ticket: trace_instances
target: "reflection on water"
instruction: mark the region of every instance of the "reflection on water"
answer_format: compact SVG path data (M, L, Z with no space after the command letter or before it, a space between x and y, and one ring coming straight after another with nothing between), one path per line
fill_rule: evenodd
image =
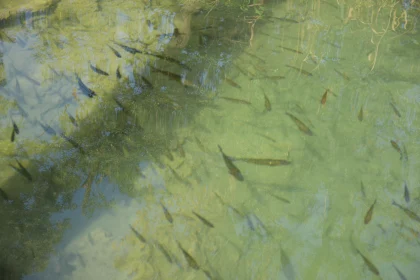
M16 2L8 16L1 15L1 143L0 207L2 214L0 279L352 279L414 279L419 270L416 265L420 250L420 206L417 185L419 123L417 119L419 98L416 24L419 6L416 1L367 3L358 1L347 3L328 1L264 3L188 1L180 3L124 1L73 1L63 0L23 6Z

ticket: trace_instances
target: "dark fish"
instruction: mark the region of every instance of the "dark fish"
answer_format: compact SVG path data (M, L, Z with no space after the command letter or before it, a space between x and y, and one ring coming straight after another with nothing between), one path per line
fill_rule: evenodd
M392 204L396 206L402 210L412 219L418 222L420 222L420 216L417 215L417 214L410 210L400 205L393 200L392 203Z
M234 165L232 161L229 157L225 155L219 144L218 147L221 153L225 163L228 169L230 174L240 181L244 181L244 178L239 169Z
M371 206L366 214L364 219L364 223L367 224L371 221L373 214L373 210L377 200L375 199L374 203Z
M257 164L257 165L276 166L287 165L291 164L291 162L287 160L277 159L264 159L246 158L236 158L230 157L231 160L237 161L241 161L249 163Z
M404 198L407 203L411 202L410 201L410 196L407 184L407 182L404 182Z
M200 139L195 136L194 137L195 139L198 147L204 152L207 152L207 150L204 146L200 140Z
M96 97L96 93L92 90L90 89L85 85L77 74L75 74L78 81L78 84L83 94L84 94L90 98L94 97L95 95Z
M165 75L171 79L176 81L180 83L185 86L190 87L196 87L193 83L183 78L182 76L168 71L157 69L153 67L152 66L152 71L161 73Z
M292 23L299 23L301 22L292 19L284 18L286 17L281 18L277 17L268 17L271 18L281 21Z
M85 154L85 152L83 148L82 148L80 144L77 143L77 142L70 138L65 135L63 134L65 133L60 133L61 137L71 144L72 146L76 148L83 154Z
M106 72L98 68L93 66L94 65L90 64L90 68L95 72L101 75L108 76L110 75Z
M112 47L108 45L108 46L112 51L115 55L116 56L119 58L121 58L121 56L119 52Z
M356 248L356 249L358 253L363 259L365 263L368 267L370 271L376 275L380 275L379 271L373 263L368 259Z
M10 200L9 199L8 196L4 190L0 188L0 196L6 201Z
M236 88L241 89L241 86L235 82L233 80L226 77L225 78L224 80L230 85Z
M163 209L165 217L170 223L173 223L173 219L170 213L167 208L162 204L164 203L160 203Z
M363 121L363 106L361 106L358 116L358 120L361 121Z
M245 100L233 98L225 97L219 97L219 98L230 101L234 103L242 104L251 105L251 102Z
M120 79L122 76L119 69L119 66L118 66L116 71L116 75L117 79Z
M290 201L290 200L287 199L277 195L270 192L269 193L270 195L279 200L288 204L292 203Z
M281 76L280 75L276 76L269 76L253 77L249 79L252 80L265 80L263 79L272 80L276 80L285 79L285 76Z
M193 211L191 212L198 218L207 226L211 228L214 228L214 225L206 219L200 215Z
M132 54L134 54L138 53L142 54L143 52L137 49L130 47L127 46L116 42L114 40L114 43L122 48L126 51Z
M177 243L183 254L187 262L190 267L196 270L200 269L199 265L198 264L195 260L187 251L182 248L181 244L177 241Z
M393 266L399 276L401 280L407 280L407 279L403 273L393 264Z
M397 143L396 141L392 140L390 140L390 142L393 148L400 153L400 160L404 159L403 158L403 153L401 149Z
M258 60L263 63L265 63L267 62L263 59L255 55L248 52L244 51L245 54L249 55L249 56Z
M308 126L307 126L301 121L297 118L291 114L287 112L286 111L286 115L288 115L295 123L302 132L312 137L313 133L309 128Z
M20 131L16 123L12 120L13 127L13 131L14 130L16 134L19 134Z
M295 67L290 65L286 65L286 66L295 70L299 72L300 73L301 73L307 76L313 76L312 73L309 72L300 68Z
M324 105L326 103L329 90L330 89L326 89L326 90L323 95L321 99L321 104Z
M350 81L350 79L346 74L339 71L335 69L334 70L335 72L345 79L345 80Z
M48 135L54 136L56 135L56 131L50 126L47 124L45 124L45 125L40 122L38 122L43 129L45 133L50 134Z
M14 142L15 138L15 131L13 128L11 136L11 142Z
M275 143L276 143L276 140L268 136L263 134L257 133L259 136L266 138L266 139L271 141Z
M163 246L164 245L160 244L157 240L155 243L157 247L163 254L168 261L169 263L173 263L172 259L170 255L167 251Z
M18 162L19 168L16 167L10 164L9 165L19 173L25 177L30 181L32 181L33 180L31 175L23 166L20 162L16 159L17 164Z
M78 125L76 120L68 111L67 114L72 124L76 127L78 127Z
M394 103L390 102L390 106L391 106L395 114L399 117L401 117L401 115L399 111L396 107Z
M138 239L143 243L147 243L147 240L136 230L130 225L129 225L131 229Z
M302 54L304 53L302 52L301 51L286 47L284 47L279 45L279 47L290 51L295 53ZM293 66L292 68L294 68Z
M180 66L185 69L189 70L189 71L193 70L191 68L180 61L174 58L173 58L166 56L158 54L150 53L152 52L147 52L148 55L151 55L161 59L167 61L178 64Z
M146 84L146 87L151 88L149 89L153 88L153 84L145 78L146 77L141 76L142 81Z
M269 99L268 98L264 92L265 103L265 107L267 111L271 111L271 103Z
M365 188L363 183L361 180L361 191L363 198L366 198Z

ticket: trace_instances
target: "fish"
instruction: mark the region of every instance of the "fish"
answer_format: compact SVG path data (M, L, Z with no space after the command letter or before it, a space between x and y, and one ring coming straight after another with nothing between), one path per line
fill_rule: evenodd
M94 91L90 89L85 85L77 74L75 74L76 76L77 81L78 79L78 84L83 94L84 94L90 98L92 98L97 95Z
M121 54L119 52L109 45L108 46L112 51L115 55L116 56L119 58L121 58Z
M76 127L78 127L77 121L76 120L70 113L66 111L69 118L72 124Z
M232 161L229 157L225 155L220 145L218 145L218 147L221 153L225 163L229 171L229 175L230 174L240 181L244 181L244 178L239 169L234 165Z
M142 54L143 52L137 49L130 47L127 46L116 42L114 41L113 40L114 44L115 44L119 46L125 50L126 51L132 54L138 54L136 53Z
M239 85L231 79L230 79L226 77L225 78L224 80L230 85L236 88L241 89L241 86Z
M339 71L334 68L334 71L338 74L343 78L348 81L350 81L350 79L346 74Z
M26 170L28 169L24 168L22 164L16 159L17 164L18 162L19 168L16 167L10 164L8 165L11 166L16 171L22 175L30 181L32 181L33 180L31 174Z
M300 73L301 73L307 76L313 76L312 73L309 72L300 68L295 67L290 65L285 65L288 67L294 69Z
M310 128L297 118L293 115L287 112L286 111L286 115L288 115L295 123L301 131L307 135L312 136L313 136L313 132L310 129Z
M11 142L14 142L15 138L15 131L13 128L11 136Z
M288 50L295 53L302 54L304 53L302 52L301 51L286 47L284 47L280 45L278 47L282 48L286 50Z
M94 65L90 64L90 68L95 72L101 75L108 76L110 75L106 72L98 68L93 66Z
M366 198L365 188L363 183L361 180L361 189L362 197L365 198Z
M129 225L131 229L135 235L141 242L146 244L147 242L147 240L136 230L130 225Z
M82 148L80 144L79 144L75 141L67 136L63 133L60 133L60 136L65 140L71 144L71 145L77 149L83 154L85 154L85 152L83 148Z
M162 55L149 52L146 53L146 54L154 56L163 60L178 64L178 65L187 70L192 71L192 69L191 68L180 61L178 60L177 59Z
M269 99L268 98L264 92L265 106L265 107L267 111L271 111L271 103Z
M47 124L45 124L45 125L38 121L39 125L41 126L45 133L50 134L48 135L54 136L56 135L56 131L50 126Z
M407 182L404 182L404 198L407 203L411 202L410 201L410 196L407 184Z
M358 119L360 122L363 121L363 107L362 105L358 114Z
M145 83L146 87L150 88L151 89L153 88L153 84L143 76L141 76L142 81Z
M176 81L187 87L198 87L191 82L185 79L180 75L167 71L162 70L152 67L152 71L154 72L158 72L163 74L167 76L171 79Z
M367 212L364 219L364 223L367 224L371 221L373 214L373 210L375 205L377 201L376 198L374 202L371 206Z
M267 62L263 59L255 55L248 52L244 51L245 54L249 55L249 56L258 60L263 63L265 63Z
M169 211L168 210L163 204L164 203L160 203L163 209L165 217L168 221L169 222L172 224L173 222L173 218Z
M230 101L234 103L242 104L251 105L251 102L245 100L233 98L227 97L218 97L225 100Z
M401 115L399 111L396 107L394 103L391 102L389 103L393 110L395 114L399 117L401 117Z
M20 131L16 123L12 120L13 129L16 134L19 134Z
M409 218L418 222L420 222L420 216L417 215L417 214L410 210L404 207L397 203L393 200L392 203L392 205L396 206L402 210L407 214Z
M270 16L269 18L271 18L281 21L292 23L300 23L300 22L295 20L283 17L284 18L274 17Z
M120 71L119 67L120 69L119 65L116 70L116 75L117 79L121 79L122 76L120 72Z
M323 95L321 99L321 104L324 105L326 103L329 90L330 89L326 89L326 90Z
M7 194L4 190L0 188L0 196L6 201L10 200L9 199L8 195Z
M376 275L378 275L379 277L380 273L379 271L376 267L371 261L367 258L356 248L356 250L358 253L363 259L365 263L368 267L370 271Z
M202 222L207 226L211 228L214 228L214 225L206 219L200 215L193 211L191 212Z
M16 102L15 104L18 109L20 113L24 118L28 118L29 116L27 112Z
M268 136L263 134L257 133L258 135L267 139L268 140L272 141L274 143L278 142L274 139Z
M185 250L183 248L179 242L177 241L176 241L184 256L187 262L190 267L196 270L199 270L200 268L198 264L194 258Z
M403 158L403 153L401 149L397 143L396 141L392 140L390 140L390 142L393 148L400 153L400 160L404 159Z
M403 273L393 264L392 264L394 268L399 276L401 280L407 280L407 279Z
M167 251L163 246L162 244L157 241L155 243L157 247L163 254L168 261L169 263L173 263L172 259L170 255Z
M270 192L268 192L270 195L279 200L288 204L292 203L290 201L290 200L287 199L279 196Z
M289 165L291 164L291 162L287 160L279 159L265 159L247 158L237 158L229 157L231 160L236 161L241 161L258 165L274 166Z
M204 146L200 140L200 139L195 136L194 137L196 141L197 145L202 151L207 153L207 150Z

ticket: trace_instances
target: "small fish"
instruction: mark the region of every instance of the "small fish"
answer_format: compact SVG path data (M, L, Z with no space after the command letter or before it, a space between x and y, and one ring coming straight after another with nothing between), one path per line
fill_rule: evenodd
M362 105L358 114L358 119L360 122L363 121L363 107Z
M373 214L373 210L375 205L377 201L376 198L374 202L371 206L367 212L364 219L364 223L367 224L371 221Z
M290 200L287 199L277 195L270 192L269 193L270 195L279 200L288 204L292 203L290 201Z
M399 117L401 117L401 115L399 111L396 107L394 103L391 102L389 103L393 110L395 114Z
M121 47L122 48L126 51L132 54L134 54L138 53L142 54L143 52L137 49L130 47L127 46L116 42L114 40L114 44L115 44Z
M12 120L13 128L14 132L17 134L19 134L20 131L16 123Z
M268 17L271 18L281 21L292 23L300 23L300 22L295 20L283 17L284 18L274 17L270 17L272 16Z
M178 65L187 70L192 71L192 69L188 66L186 65L182 62L178 60L177 59L162 55L158 54L150 53L152 52L147 52L148 55L151 55L161 59L167 61L178 64Z
M119 58L121 58L121 54L116 50L112 47L108 45L108 46L112 51L115 55L116 56Z
M415 221L420 222L420 216L417 215L417 214L410 210L400 205L393 200L391 204L396 206L405 212L409 217L410 218Z
M19 168L16 167L10 164L8 165L11 166L16 171L25 177L30 181L32 181L33 180L31 175L23 166L20 162L16 159L17 164L18 162Z
M407 182L404 182L404 198L407 203L411 202L410 201L410 196L407 184Z
M8 195L6 193L3 189L0 188L0 196L6 201L10 200L9 199Z
M11 142L14 142L15 138L15 131L13 128L11 136Z
M244 178L240 171L233 163L229 157L225 155L219 144L218 147L221 153L225 163L228 169L230 174L240 181L244 181Z
M163 209L165 217L168 221L169 222L172 224L173 222L173 218L168 210L163 204L164 203L160 203Z
M289 165L291 164L291 162L287 160L279 159L264 159L246 158L236 158L230 157L231 160L236 161L241 161L258 165L274 166Z
M97 95L94 91L90 89L85 85L77 74L75 74L76 76L77 81L78 79L78 84L83 94L84 94L90 98L92 98Z
M56 135L56 131L50 126L47 124L45 124L45 125L40 122L38 122L44 131L46 133L52 136L55 136Z
M245 54L249 55L249 56L258 60L263 63L265 63L267 62L263 59L255 55L248 52L244 51Z
M272 141L274 143L278 142L274 139L268 136L263 134L257 133L258 135L267 139L268 140Z
M78 127L78 125L76 120L68 111L67 114L72 124L76 127Z
M300 73L301 73L307 76L313 76L312 73L309 72L305 70L289 65L285 65L288 67L294 69Z
M403 273L393 264L393 266L399 276L401 280L407 280L407 279Z
M146 86L146 87L151 89L153 88L153 84L143 76L141 76L142 81L143 81Z
M392 140L390 140L390 142L393 148L400 153L400 160L404 159L403 158L403 153L401 149L397 143L396 141Z
M365 188L363 183L361 180L361 189L362 197L365 198L366 198Z
M117 79L121 79L122 76L120 72L120 67L118 66L116 71L116 75Z
M79 144L75 141L67 136L63 133L60 133L60 136L68 142L74 147L79 150L82 154L85 154L85 152L83 148L82 148L80 144Z
M227 97L218 97L225 100L230 101L234 103L242 104L251 105L251 102L245 100L233 98Z
M191 212L198 218L207 226L211 228L214 228L214 225L206 219L200 215L193 211Z
M330 89L326 89L326 90L321 99L321 104L324 105L326 103L329 90Z
M363 259L365 263L368 267L370 271L376 275L380 275L379 271L373 263L367 258L356 248L356 250L358 253Z
M271 103L269 99L268 98L264 92L265 103L265 107L267 111L271 111Z
M239 85L231 79L230 79L226 77L225 78L224 80L230 85L236 88L241 89L241 86Z
M90 68L95 72L101 75L108 76L110 75L106 72L98 68L93 66L94 65L90 64Z
M348 81L350 81L350 79L346 74L339 71L335 69L333 70L343 78Z
M198 264L195 260L187 251L182 248L181 244L177 241L177 243L183 254L187 262L190 267L196 270L200 269L199 265Z
M131 229L138 239L143 243L147 243L147 240L136 230L130 225L129 225Z
M171 79L176 81L187 87L198 87L191 82L185 79L180 75L167 71L162 70L152 67L152 71L154 72L158 72L163 74L167 76Z
M313 133L309 128L308 126L307 126L301 121L293 115L287 112L286 111L286 115L288 115L295 123L302 132L310 136L314 135L313 134Z
M281 76L280 75L276 76L269 76L253 77L249 79L252 80L261 80L265 79L272 80L278 80L285 79L285 76Z
M279 45L279 47L284 49L287 50L288 50L295 53L302 54L304 53L302 52L301 51L286 47L282 47L284 46Z
M162 244L157 241L155 243L157 247L163 254L168 261L169 263L173 263L172 259L170 255L167 251L163 246Z

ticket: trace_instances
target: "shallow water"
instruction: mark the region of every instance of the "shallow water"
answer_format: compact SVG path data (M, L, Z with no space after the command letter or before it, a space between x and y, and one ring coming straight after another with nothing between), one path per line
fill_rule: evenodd
M414 279L420 271L416 262L420 257L420 204L418 187L419 91L418 77L419 69L416 3L384 1L376 3L319 1L307 2L289 1L248 7L244 3L205 4L201 5L128 1L62 1L53 8L33 16L28 12L2 29L1 143L1 237L0 278L13 279L374 279L404 279ZM255 164L256 159L284 160L282 165L274 166ZM12 120L19 126L19 132L11 143ZM93 71L92 66L107 72L108 76ZM143 53L131 54L127 46ZM91 90L97 94L91 98L85 95Z

